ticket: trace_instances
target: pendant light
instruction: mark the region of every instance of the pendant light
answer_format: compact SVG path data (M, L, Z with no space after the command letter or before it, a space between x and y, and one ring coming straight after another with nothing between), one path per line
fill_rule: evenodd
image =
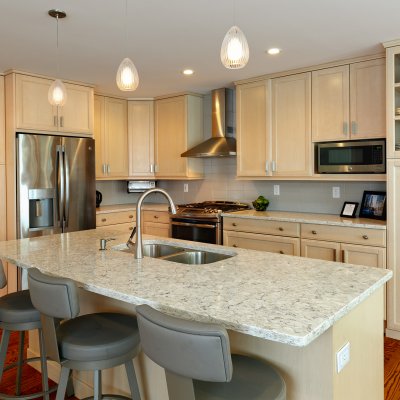
M56 106L62 106L66 103L67 99L67 94L66 87L60 79L56 79L52 84L49 89L48 94L48 100L51 105ZM59 28L58 24L59 20L66 17L66 13L63 11L55 9L51 9L48 13L51 17L56 18L57 22L57 52L56 56L57 60L57 75L59 75Z
M240 69L244 67L248 62L249 58L249 47L246 38L244 34L238 26L234 25L229 29L224 38L222 43L220 56L222 64L229 69ZM234 9L234 21L236 14L236 9Z
M121 63L117 71L116 80L118 88L122 91L132 91L136 90L139 84L139 77L138 72L134 64L130 58L126 57ZM128 41L127 32L128 5L128 0L125 0L125 53L127 53L127 45Z

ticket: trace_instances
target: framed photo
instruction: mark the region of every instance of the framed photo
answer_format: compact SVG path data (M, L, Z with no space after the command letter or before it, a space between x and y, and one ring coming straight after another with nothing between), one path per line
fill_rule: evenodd
M357 202L344 202L342 210L340 216L343 217L355 218L356 217L356 213L359 203Z
M359 216L365 218L370 218L384 220L386 219L386 192L374 191L364 191Z

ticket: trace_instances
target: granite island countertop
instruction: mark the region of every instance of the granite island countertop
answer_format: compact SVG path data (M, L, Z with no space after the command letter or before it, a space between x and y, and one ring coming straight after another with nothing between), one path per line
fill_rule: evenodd
M251 209L253 210L246 210L228 213L222 213L222 217L229 217L251 219L264 220L279 221L329 225L351 227L356 227L370 229L379 229L386 230L386 221L363 218L343 218L338 215L315 213L307 213L284 211L258 211Z
M0 242L0 258L24 268L35 267L46 273L73 279L78 285L86 290L135 305L146 303L168 314L199 321L220 323L226 328L246 334L294 346L306 346L332 326L335 322L348 313L390 279L392 272L387 270L242 249L148 236L144 236L145 242L157 242L183 245L187 247L216 251L236 255L232 258L205 265L187 265L146 257L141 260L134 260L133 255L112 249L126 242L126 235L121 236L119 232L111 228L106 230L93 230L4 242ZM99 239L113 236L117 239L109 244L110 250L99 252Z

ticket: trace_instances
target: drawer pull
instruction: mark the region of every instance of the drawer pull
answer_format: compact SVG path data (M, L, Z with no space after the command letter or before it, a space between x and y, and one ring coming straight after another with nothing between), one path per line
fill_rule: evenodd
M133 227L129 227L129 229L131 232L134 228Z
M280 254L284 254L284 251L280 250L279 252Z
M368 238L368 236L366 235L361 236L363 237L363 239L367 240Z
M129 218L132 219L133 217L133 215L129 215Z
M105 222L108 220L106 218L101 218L103 219L100 221Z
M313 230L310 232L314 235L317 234L317 231Z
M234 244L231 246L236 248L239 247L235 244Z
M278 231L284 231L284 228L282 227L277 228L280 230Z
M236 227L237 225L237 223L233 222L235 223L231 223L233 224L231 225Z
M154 215L154 218L156 219L160 218L156 215Z

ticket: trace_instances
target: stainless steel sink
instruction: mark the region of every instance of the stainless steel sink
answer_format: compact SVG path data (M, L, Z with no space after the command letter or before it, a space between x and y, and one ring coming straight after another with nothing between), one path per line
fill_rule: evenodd
M149 244L143 244L143 255L149 257L155 258L159 258L184 251L183 248L170 245L166 244L153 243ZM123 252L134 253L134 247L127 247L119 250Z
M168 261L185 264L195 265L208 264L212 263L233 257L235 254L230 254L193 249L189 248L181 247L160 243L148 243L143 245L143 255L149 257L161 259ZM125 247L117 246L113 249L134 254L134 247Z
M206 251L190 250L186 250L180 253L170 255L162 258L165 260L181 263L194 265L203 264L208 264L212 263L233 257L233 255L211 252Z

